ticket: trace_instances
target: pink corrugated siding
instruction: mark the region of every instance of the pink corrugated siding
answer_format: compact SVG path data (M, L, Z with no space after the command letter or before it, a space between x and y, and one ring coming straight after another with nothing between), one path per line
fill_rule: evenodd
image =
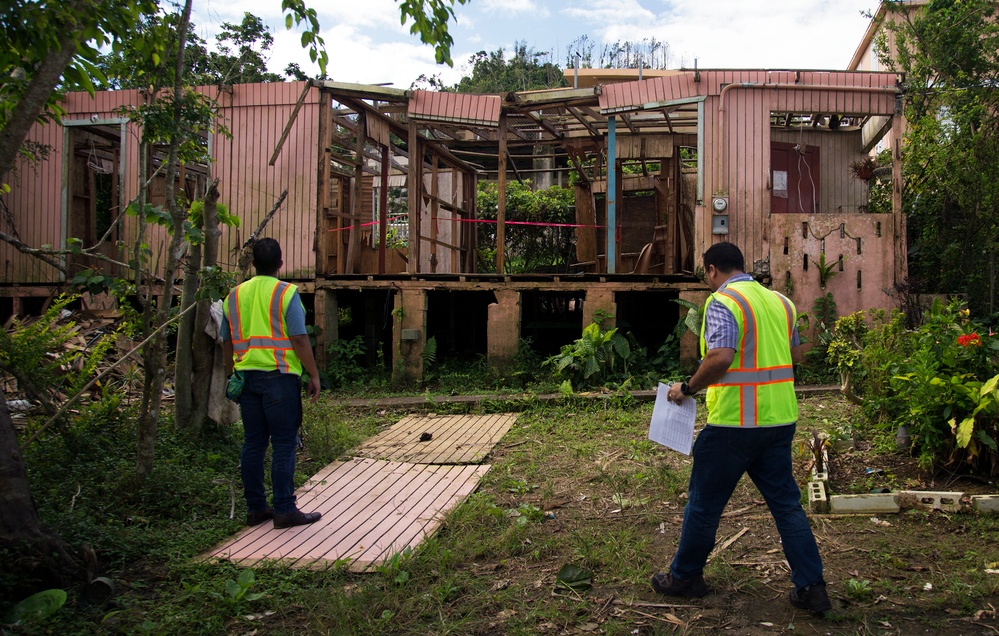
M500 112L500 97L496 95L477 95L416 90L410 100L408 107L408 115L414 118L437 121L449 121L487 125L498 124Z
M289 191L288 197L263 234L277 239L282 244L284 265L283 272L287 278L307 279L315 276L315 254L313 250L316 215L316 167L318 160L318 89L311 89L273 167L267 165L305 83L296 82L285 84L256 84L235 86L223 114L228 119L232 139L216 136L214 175L220 177L221 202L241 219L241 228L223 230L223 255L235 266L235 252L257 227L285 188Z
M46 244L56 246L61 244L61 191L59 187L50 187L61 182L63 135L62 128L55 123L44 125L36 124L29 133L28 140L50 146L50 159L33 166L22 160L18 162L16 172L5 179L11 187L11 192L3 197L10 210L14 225L5 217L0 222L3 231L8 234L16 232L27 245L38 247ZM0 260L2 264L2 276L0 282L7 284L27 284L57 282L62 274L35 258L21 253L5 242L0 242Z
M216 134L211 142L216 161L211 172L220 178L221 201L243 221L241 228L223 232L222 260L235 267L234 249L238 248L272 206L284 188L289 190L288 198L265 232L283 244L286 277L301 279L313 278L315 270L313 239L316 217L316 167L318 160L318 89L311 90L273 168L267 165L305 83L295 82L284 84L263 84L236 86L231 96L211 86L195 89L217 98L223 107L222 116L234 137L230 140ZM35 125L28 138L51 146L50 158L35 168L21 166L17 179L8 179L13 191L4 197L23 240L30 245L62 245L65 221L62 205L63 127ZM143 99L136 90L96 93L70 93L65 99L66 121L89 120L92 114L106 120L121 116L119 108ZM58 272L0 242L0 257L3 263L2 284L21 284L57 282ZM139 187L138 160L138 131L130 124L122 146L125 178L122 185L126 202L136 197ZM158 228L150 231L148 241L154 250L167 242L167 234ZM128 216L123 234L126 245L131 248L137 222ZM10 233L10 223L0 220L3 230Z

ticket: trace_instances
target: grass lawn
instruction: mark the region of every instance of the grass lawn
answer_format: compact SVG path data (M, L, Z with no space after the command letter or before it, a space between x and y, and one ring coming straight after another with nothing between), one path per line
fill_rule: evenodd
M244 513L238 474L239 425L212 433L200 441L186 440L166 427L159 443L157 478L139 487L128 478L135 458L126 427L91 427L76 440L52 439L27 452L35 496L46 522L72 542L88 541L98 553L106 575L117 582L117 595L104 607L88 607L71 592L68 604L50 619L6 629L11 634L709 634L998 634L999 575L985 571L999 569L999 518L909 512L873 522L869 517L812 517L835 610L822 619L791 608L785 599L790 583L776 531L758 492L747 479L738 487L719 528L718 542L732 541L712 557L705 574L713 593L702 599L667 599L651 591L649 576L666 568L679 538L690 460L646 440L652 405L613 397L600 400L569 399L551 404L484 402L484 412L519 411L519 419L486 461L493 466L477 490L421 548L367 574L258 567L250 575L228 564L195 564L192 558L240 529ZM349 409L327 394L307 411L308 443L298 465L298 483L407 413L381 408ZM804 442L814 427L838 437L853 432L860 414L837 395L802 399L799 436ZM856 433L862 442L849 460L875 466L890 459L896 476L913 460L889 451L889 443ZM592 571L591 590L556 590L556 575L567 563ZM0 575L0 612L6 612L23 586ZM800 484L807 480L808 453L795 457Z

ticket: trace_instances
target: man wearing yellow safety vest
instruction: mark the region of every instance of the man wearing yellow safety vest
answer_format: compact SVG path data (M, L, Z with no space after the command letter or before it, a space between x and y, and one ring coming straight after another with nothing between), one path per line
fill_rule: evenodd
M244 442L241 454L241 471L247 508L247 523L253 527L272 518L276 529L315 523L322 516L319 512L304 513L297 508L293 481L295 469L298 432L302 417L301 376L303 369L309 373L308 393L314 403L318 399L320 388L318 372L306 329L304 308L295 286L277 279L276 274L283 264L280 245L275 239L265 238L254 243L252 260L257 274L230 292L223 306L225 319L222 331L227 376L236 376L230 379L230 396L239 402L244 429ZM271 473L273 493L273 509L267 505L264 483L264 456L269 443L273 446Z
M688 382L671 384L667 398L677 403L706 388L707 426L699 433L692 451L693 462L679 545L669 569L652 577L652 588L665 595L699 597L709 593L702 573L708 556L715 544L720 517L741 476L747 472L767 502L777 527L794 586L789 595L791 605L820 615L831 608L823 578L822 563L810 525L800 502L800 492L792 472L791 447L798 417L792 363L801 359L794 306L787 298L760 285L745 273L744 256L731 242L712 245L702 256L706 278L713 292L705 304L700 339L702 362Z

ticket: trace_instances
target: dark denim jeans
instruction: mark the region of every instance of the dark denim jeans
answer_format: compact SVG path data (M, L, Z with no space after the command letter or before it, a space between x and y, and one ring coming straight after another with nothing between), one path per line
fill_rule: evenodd
M701 574L708 556L715 545L720 516L742 475L748 473L767 503L776 523L785 555L791 569L791 580L798 589L823 581L822 564L811 528L800 502L800 491L793 477L791 448L796 426L746 428L707 426L699 434L692 450L693 463L679 546L670 567L673 576L684 579Z
M271 480L273 491L273 506L276 514L288 514L295 511L294 478L296 459L297 433L302 414L300 376L277 372L247 371L245 384L239 402L244 429L244 442L241 455L241 471L248 511L263 511L267 506L264 484L264 459L269 442L272 446Z

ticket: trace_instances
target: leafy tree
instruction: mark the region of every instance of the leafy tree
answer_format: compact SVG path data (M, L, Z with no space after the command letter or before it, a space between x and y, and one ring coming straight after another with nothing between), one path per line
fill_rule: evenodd
M122 47L122 41L160 12L156 0L67 0L59 3L40 0L8 0L0 4L0 179L6 179L19 155L33 155L24 141L34 122L57 119L61 113L57 91L95 90L91 77L105 81L97 64L101 47ZM171 87L160 101L154 98L145 111L134 113L143 123L148 145L159 139L166 147L167 215L145 205L145 196L141 194L136 208L140 218L164 219L173 229L169 248L168 277L162 288L172 291L174 277L189 229L186 207L177 198L174 175L182 158L199 152L200 125L184 127L192 122L202 122L203 106L185 97L183 82L191 0L187 0L179 17L160 20L143 38L133 40L143 71L154 87ZM60 555L60 562L51 566L55 579L66 573L83 576L83 562L70 556L64 541L42 529L31 495L25 466L4 394L0 393L0 543L11 546L35 564L30 555ZM140 425L138 474L149 474L165 366L165 343L152 340L143 353L147 372ZM422 40L435 45L438 61L450 63L449 50L453 42L446 29L455 0L404 0L400 5L401 20L411 17ZM303 26L302 45L324 74L328 58L324 50L317 13L300 0L280 0L288 28ZM58 257L79 251L79 241L68 240L66 250L36 249L1 234L0 238L60 269ZM153 313L151 304L144 309L143 323L164 325L172 304L168 293ZM241 53L245 43L239 36L230 39ZM148 248L137 241L134 254L148 253ZM133 269L143 276L137 260ZM9 188L0 180L1 193ZM253 24L242 32L254 33Z
M928 280L929 292L965 292L971 307L980 312L995 312L995 253L999 245L999 90L999 27L996 4L989 0L933 0L914 13L906 2L885 3L901 18L889 23L877 43L884 65L905 74L904 106L908 127L903 147L904 192L910 243L910 278ZM887 44L889 34L894 34L898 55L892 59Z
M566 68L573 68L578 54L581 68L613 68L620 69L637 68L666 69L674 65L674 59L669 44L654 38L644 38L636 43L628 40L605 44L595 53L597 46L587 35L582 35L572 42L566 47Z
M216 50L210 51L205 41L196 35L193 24L190 30L186 47L185 83L189 85L227 85L258 82L283 82L282 76L267 71L265 56L273 44L273 38L268 27L256 15L245 13L241 24L223 23L220 33L216 37ZM107 79L96 86L100 89L145 88L155 81L149 75L166 68L172 68L175 64L178 14L168 13L143 17L136 26L105 54L100 56L97 65ZM150 42L166 42L165 58L149 58Z
M503 47L493 52L479 51L470 60L471 74L463 77L453 88L456 92L477 93L496 93L531 90L566 86L567 84L560 68L550 60L552 54L545 52L536 52L523 42L515 42L512 55L508 60Z
M575 201L573 189L554 186L546 190L532 191L528 185L515 181L507 184L506 201L506 220L516 222L505 227L506 273L545 272L566 272L575 255L575 229L567 225L575 223ZM496 224L483 222L478 228L479 271L495 271ZM477 202L480 218L496 221L498 208L498 187L496 183L480 182Z

